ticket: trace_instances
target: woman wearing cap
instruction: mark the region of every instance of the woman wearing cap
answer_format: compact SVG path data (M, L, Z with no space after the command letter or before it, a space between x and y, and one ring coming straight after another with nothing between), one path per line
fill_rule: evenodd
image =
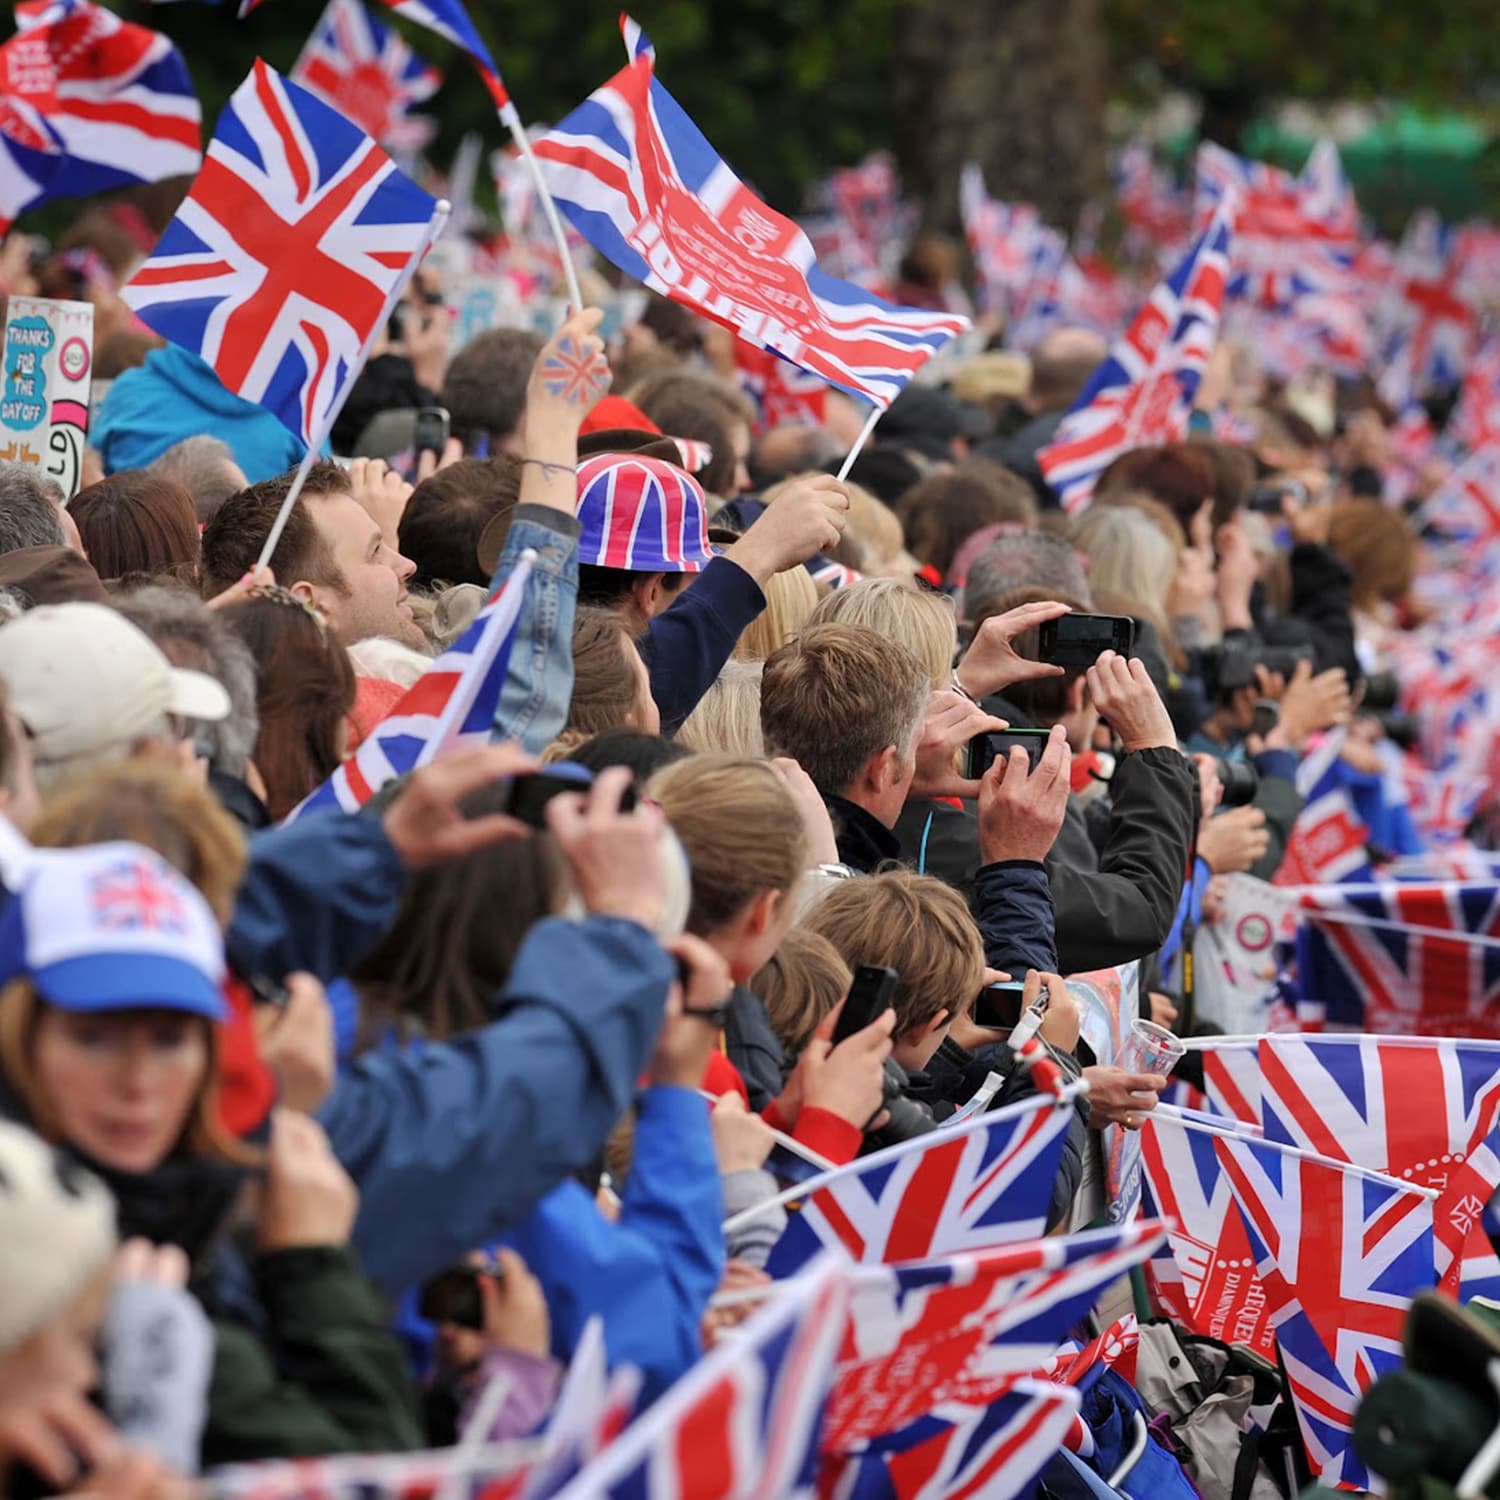
M278 1111L265 1156L238 1143L222 1126L215 1102L219 1078L216 1025L223 1019L224 949L215 914L198 891L154 853L136 844L113 843L32 853L19 889L0 914L0 1105L102 1177L115 1194L124 1233L181 1249L193 1265L193 1290L215 1318L216 1345L209 1411L201 1447L203 1462L417 1446L421 1430L399 1345L381 1325L381 1306L361 1277L347 1245L358 1197L310 1119ZM247 1269L220 1240L250 1166L264 1160L266 1175L256 1226L256 1255ZM271 1350L295 1351L296 1385L282 1376Z

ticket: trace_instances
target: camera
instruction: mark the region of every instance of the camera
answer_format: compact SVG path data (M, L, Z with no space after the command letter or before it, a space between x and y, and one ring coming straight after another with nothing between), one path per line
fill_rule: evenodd
M1220 762L1219 771L1223 791L1221 805L1226 808L1234 808L1249 805L1253 800L1259 787L1259 777L1255 766L1247 761Z
M1268 646L1256 641L1234 640L1204 649L1202 663L1205 686L1212 700L1226 704L1238 690L1257 685L1257 667L1289 680L1302 662L1314 663L1315 653L1310 645Z
M1361 708L1379 716L1396 709L1400 696L1400 683L1394 672L1385 671L1365 676L1364 689L1360 704Z

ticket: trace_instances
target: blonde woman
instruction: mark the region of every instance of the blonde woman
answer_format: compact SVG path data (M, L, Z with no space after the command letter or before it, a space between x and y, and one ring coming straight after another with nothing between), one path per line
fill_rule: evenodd
M676 742L696 751L719 752L755 759L764 758L765 748L760 722L760 690L764 661L731 660L725 664L716 681L675 736Z

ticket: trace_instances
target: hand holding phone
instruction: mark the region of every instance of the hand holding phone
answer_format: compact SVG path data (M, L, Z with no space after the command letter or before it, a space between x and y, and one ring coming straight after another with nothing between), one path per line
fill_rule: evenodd
M969 741L966 751L966 775L975 781L983 778L997 759L1008 759L1012 748L1019 746L1027 755L1028 775L1035 769L1045 751L1051 730L1038 728L1017 728L1000 731L987 731L975 736Z
M1091 667L1106 650L1128 657L1134 643L1135 625L1131 617L1075 612L1041 623L1038 632L1038 655L1043 662L1065 667Z

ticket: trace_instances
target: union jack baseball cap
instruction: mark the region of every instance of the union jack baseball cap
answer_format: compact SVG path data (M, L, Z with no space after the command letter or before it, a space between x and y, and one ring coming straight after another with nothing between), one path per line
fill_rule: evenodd
M166 1009L223 1020L224 948L218 923L206 900L190 882L151 850L126 841L67 849L36 849L26 858L16 890L0 914L0 984L18 977L29 978L44 1001L66 1011L97 1013L137 1009Z
M703 490L696 480L675 464L637 453L606 453L583 460L578 469L579 519L582 528L579 543L579 563L625 571L688 573L700 572L714 556L707 537L707 508Z

